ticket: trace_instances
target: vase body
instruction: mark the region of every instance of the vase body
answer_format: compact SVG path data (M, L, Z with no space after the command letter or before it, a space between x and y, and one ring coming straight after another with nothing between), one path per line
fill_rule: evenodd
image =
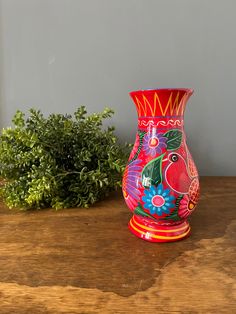
M129 223L129 229L137 236L145 240L153 242L167 242L176 241L187 237L190 233L190 228L187 218L192 213L196 206L199 198L199 182L198 173L195 165L186 143L186 136L184 130L184 112L187 101L193 92L191 89L159 89L155 90L146 90L131 92L130 94L136 106L138 117L138 128L135 143L129 158L127 166L124 173L122 187L124 198L128 207L132 211L133 215Z

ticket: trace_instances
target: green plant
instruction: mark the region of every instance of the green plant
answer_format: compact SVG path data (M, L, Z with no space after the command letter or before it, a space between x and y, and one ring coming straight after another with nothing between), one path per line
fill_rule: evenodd
M3 129L0 139L0 174L2 179L1 194L7 205L11 208L15 207L23 209L52 207L57 209L71 207L86 207L107 196L109 192L121 185L121 179L127 159L128 150L119 144L114 133L114 127L102 128L103 120L110 117L114 112L107 107L103 112L88 115L83 105L73 115L52 114L46 119L41 112L31 109L29 116L26 120L24 113L17 111L13 119L14 128Z

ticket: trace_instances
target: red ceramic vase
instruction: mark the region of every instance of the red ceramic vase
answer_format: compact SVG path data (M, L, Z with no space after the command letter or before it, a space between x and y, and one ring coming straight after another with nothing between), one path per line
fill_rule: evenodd
M199 198L199 180L197 170L186 143L186 138L184 130L184 112L187 101L194 91L191 89L158 89L154 90L144 90L131 92L130 94L136 106L138 117L138 129L134 146L129 158L128 163L123 178L123 194L127 205L134 214L129 223L129 229L137 236L145 240L152 242L169 242L179 240L187 237L190 233L190 228L187 218L192 213L195 208Z

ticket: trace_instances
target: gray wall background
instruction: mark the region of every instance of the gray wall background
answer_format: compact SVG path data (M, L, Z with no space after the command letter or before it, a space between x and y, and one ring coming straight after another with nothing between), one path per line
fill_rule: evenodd
M116 126L118 135L122 140L133 141L136 130L136 111L128 94L130 90L164 87L193 87L195 91L187 106L185 118L186 131L189 145L201 175L236 175L236 142L235 138L236 128L235 120L236 110L235 100L236 78L236 0L106 0L0 0L0 104L1 128L10 125L12 116L17 109L26 110L31 107L39 108L46 114L53 112L72 113L79 104L86 104L89 112L98 111L107 105L115 108L116 114L111 123Z

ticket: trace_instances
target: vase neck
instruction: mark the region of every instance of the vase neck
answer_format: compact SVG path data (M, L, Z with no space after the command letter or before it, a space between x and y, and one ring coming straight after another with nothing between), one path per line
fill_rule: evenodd
M175 128L183 129L184 125L184 117L182 116L167 116L163 117L139 117L138 120L138 129L144 130L152 128L164 129Z
M192 89L158 89L154 90L146 90L131 92L130 95L135 103L139 119L151 120L152 119L170 119L179 118L183 119L186 104L193 91Z

